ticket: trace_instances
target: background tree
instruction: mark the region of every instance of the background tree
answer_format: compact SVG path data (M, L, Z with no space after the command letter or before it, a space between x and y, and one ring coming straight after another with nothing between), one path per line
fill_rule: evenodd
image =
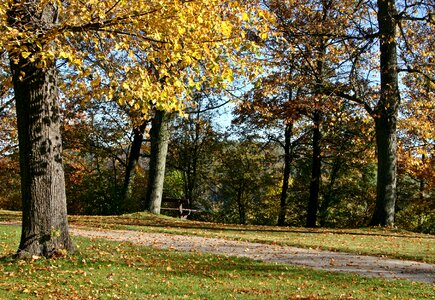
M433 16L434 3L430 1L423 1L418 3L404 3L398 2L400 23L398 23L400 38L398 46L400 59L402 63L399 67L399 71L404 73L402 82L405 87L402 92L401 103L398 124L399 155L398 178L400 184L397 199L397 223L401 226L411 229L434 233L435 228L434 193L434 130L434 99L435 79L433 66L435 57L433 49L435 24Z
M179 118L173 122L172 136L170 141L168 167L174 174L180 174L181 178L181 186L178 187L179 192L172 191L177 195L169 195L178 198L189 199L190 206L206 210L207 190L206 186L208 180L214 180L211 176L210 177L215 159L217 149L217 145L220 139L220 135L217 131L218 129L213 121L218 115L213 109L219 105L214 104L215 100L213 95L208 95L203 91L197 97L197 104L186 118Z
M0 207L12 210L21 209L20 193L19 164L19 158L18 147L15 112L14 111L14 99L9 90L4 85L4 89L0 93ZM4 76L8 76L7 72Z
M377 17L379 29L380 57L380 77L381 83L379 100L375 107L373 114L375 121L378 164L377 183L377 198L375 211L371 223L373 225L390 226L394 224L395 204L396 199L397 135L396 129L397 123L398 108L400 101L400 96L398 76L398 62L396 40L397 20L395 19L396 9L395 0L379 0L378 3Z
M287 118L286 125L293 127L292 123L303 115L308 116L312 123L312 143L311 175L307 207L307 226L312 227L316 226L317 214L321 181L322 139L321 126L329 111L334 110L337 99L333 93L327 94L323 93L323 87L333 82L340 82L346 72L347 64L351 63L352 57L349 50L357 52L357 47L346 44L349 39L346 35L351 25L348 20L353 17L358 18L359 8L353 9L357 2L348 1L344 4L337 1L286 1L263 1L264 5L273 13L276 21L270 25L273 37L266 40L262 45L268 74L257 85L257 93L264 96L257 96L254 101L258 103L262 101L267 102L262 105L257 105L253 110L259 111L264 110L264 115L283 117ZM268 96L272 99L285 99L280 101L287 104L281 106L274 111L268 103ZM284 183L281 201L283 208L285 201L285 189L288 184ZM283 174L284 182L288 177L288 166ZM284 222L284 209L282 209L280 224ZM288 144L287 148L285 152L290 153Z
M68 210L72 213L97 214L118 214L127 211L137 211L139 201L135 193L136 202L129 198L126 202L122 197L122 190L129 159L128 155L133 137L130 132L131 124L129 116L114 102L92 101L81 107L76 101L65 102L63 112L65 119L63 135L65 136L64 149L65 167L67 183ZM132 185L136 183L135 179Z
M269 224L276 223L277 203L271 200L276 196L278 192L275 188L276 184L274 175L275 171L266 154L268 151L262 147L262 144L255 141L245 140L247 141L237 142L228 141L224 147L220 157L221 161L216 171L219 173L218 184L215 197L220 206L220 219L232 223L234 222L242 224L252 223L261 224Z
M399 2L396 9L396 1L379 1L375 3L371 1L349 1L345 2L325 1L306 1L303 7L308 11L307 16L319 14L322 8L328 7L331 13L328 26L315 26L321 23L317 21L308 26L301 26L295 27L291 12L304 11L291 1L285 4L277 1L271 1L267 3L273 12L281 13L283 20L293 20L285 23L287 29L295 39L287 39L294 48L299 49L299 37L313 40L320 39L328 44L328 62L335 67L330 69L338 72L332 81L323 81L318 90L327 95L334 95L345 98L365 107L368 113L374 118L377 138L378 170L378 182L377 203L371 224L392 225L394 218L394 207L396 183L396 122L400 97L398 71L422 72L430 77L431 71L427 68L419 68L410 67L405 58L397 56L397 45L403 45L401 53L405 53L409 56L410 51L406 44L410 41L408 37L413 35L415 26L423 28L426 33L431 32L431 18L429 12L430 2ZM375 46L374 41L379 41L380 48ZM407 68L400 69L399 65L405 64ZM371 76L376 71L380 76ZM372 18L375 12L376 18ZM414 24L420 22L418 26Z
M280 82L281 78L277 73L259 81L253 89L244 95L244 99L239 104L235 113L237 117L233 122L237 124L245 123L251 129L247 132L253 134L259 131L267 131L266 135L268 140L282 148L283 154L283 160L282 181L280 197L280 211L278 221L278 226L283 226L285 223L286 210L288 198L288 190L291 172L291 166L294 156L294 149L298 143L299 138L294 134L294 123L300 116L301 104L297 98L297 92L285 82Z
M398 122L399 133L398 137L399 145L398 181L399 185L397 200L397 221L398 225L410 229L434 233L435 216L434 199L435 178L434 169L434 153L435 147L434 116L433 112L435 108L434 97L434 85L429 79L424 76L408 76L405 80L407 87L404 95L400 113L400 118Z
M351 104L345 101L338 101L337 109L328 114L323 126L323 165L321 193L319 211L319 222L320 226L336 227L361 226L368 223L374 205L375 193L375 170L374 135L371 120L362 109L356 108Z

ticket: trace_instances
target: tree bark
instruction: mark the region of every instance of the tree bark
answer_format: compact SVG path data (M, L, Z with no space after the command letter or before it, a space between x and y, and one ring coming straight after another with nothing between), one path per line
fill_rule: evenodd
M283 179L281 191L280 202L280 208L278 220L278 226L284 226L285 222L287 202L287 197L290 175L292 158L291 147L291 140L293 128L293 123L288 123L290 124L286 124L285 132L284 151L285 152L284 157L284 164Z
M397 150L397 135L396 128L398 109L400 102L400 94L398 82L397 52L396 39L396 23L395 16L396 12L394 0L378 0L378 18L380 42L380 72L381 84L380 99L375 109L374 114L376 133L377 155L378 164L377 177L377 197L375 210L371 221L371 225L391 226L394 225L394 220L396 196Z
M19 141L21 188L23 207L22 232L17 257L24 258L39 256L50 257L73 251L73 247L68 230L64 174L62 156L62 144L60 131L61 119L59 108L59 95L55 62L46 62L46 68L37 67L38 60L32 62L27 58L23 58L21 47L17 46L9 51L10 62L15 96ZM56 22L57 15L55 5L47 4L43 9L38 9L39 1L29 1L18 6L8 13L9 25L14 27L23 32L30 30L43 30ZM27 44L27 50L34 55L40 51L34 44Z
M141 147L143 142L145 129L147 125L147 122L143 122L140 126L133 129L133 139L130 151L126 168L121 198L124 204L130 198L132 189L131 184L135 176L135 170L138 163L140 157Z
M377 176L377 194L375 211L372 218L371 225L391 226L394 225L395 206L396 198L397 148L396 122L384 117L375 118L377 151L377 161L378 165Z
M321 148L320 144L321 140L320 124L321 120L321 114L317 109L313 113L313 121L314 125L313 132L312 145L313 149L312 160L312 168L310 186L310 191L308 204L307 209L307 214L306 227L316 227L318 205L318 201L320 188L321 164Z
M160 214L163 190L165 171L166 161L169 139L169 115L166 111L157 110L152 122L151 135L151 153L149 169L148 185L145 203L146 209L155 214Z

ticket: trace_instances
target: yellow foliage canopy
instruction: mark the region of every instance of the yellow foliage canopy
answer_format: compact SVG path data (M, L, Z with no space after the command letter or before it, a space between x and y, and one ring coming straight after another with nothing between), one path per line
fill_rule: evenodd
M23 59L41 68L58 58L68 63L60 68L64 74L68 74L63 90L67 97L78 97L85 101L92 99L115 100L145 115L152 108L181 112L190 99L191 90L200 88L205 81L210 87L222 87L238 76L257 68L245 54L255 52L258 46L244 38L247 27L261 36L267 29L262 19L267 15L264 11L260 11L254 1L208 0L193 1L169 0L147 0L131 1L121 0L53 1L45 0L28 2L7 0L0 3L0 24L3 34L0 38L0 53L9 53L10 59ZM43 13L46 8L54 6L58 13L58 21L47 26L21 20L27 9Z

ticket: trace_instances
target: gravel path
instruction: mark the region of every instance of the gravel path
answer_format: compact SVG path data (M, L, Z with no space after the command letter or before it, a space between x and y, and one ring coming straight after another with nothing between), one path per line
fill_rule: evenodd
M117 241L128 241L135 244L149 246L160 249L166 249L182 251L191 251L243 257L269 262L302 266L337 272L349 272L367 276L394 279L405 279L413 281L435 284L435 264L428 264L419 262L359 255L337 252L323 251L285 246L263 244L240 241L235 241L213 238L155 233L148 233L124 230L91 230L73 226L69 229L73 235L95 238L102 238Z

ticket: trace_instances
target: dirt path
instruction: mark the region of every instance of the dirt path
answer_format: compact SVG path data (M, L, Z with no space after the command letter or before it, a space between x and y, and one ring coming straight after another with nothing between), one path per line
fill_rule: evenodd
M117 241L128 241L135 244L149 246L160 249L166 249L182 251L191 251L243 257L269 262L302 266L337 272L349 272L367 276L395 279L402 279L435 284L435 264L430 264L418 262L359 255L345 253L305 249L286 246L270 245L240 241L235 241L213 238L155 233L151 233L123 230L91 230L72 226L71 231L73 235L95 238L102 238Z

